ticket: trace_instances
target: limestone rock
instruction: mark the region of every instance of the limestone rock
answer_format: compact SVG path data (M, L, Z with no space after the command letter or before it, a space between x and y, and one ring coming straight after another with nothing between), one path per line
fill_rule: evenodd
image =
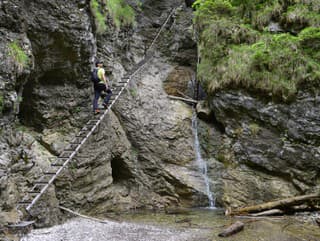
M318 177L320 160L319 149L319 131L320 123L317 117L319 113L319 98L310 94L300 93L299 101L288 104L267 103L240 91L217 92L210 105L216 119L212 119L217 127L221 126L224 128L216 128L214 137L206 137L203 129L201 135L206 138L202 146L208 155L214 155L217 161L223 164L219 169L214 168L210 172L213 177L216 171L221 171L219 188L222 188L223 197L219 197L225 205L239 206L254 202L263 202L279 198L297 195L303 193L312 192L318 188ZM209 146L218 142L222 143L218 149L214 150ZM208 132L211 127L206 127Z

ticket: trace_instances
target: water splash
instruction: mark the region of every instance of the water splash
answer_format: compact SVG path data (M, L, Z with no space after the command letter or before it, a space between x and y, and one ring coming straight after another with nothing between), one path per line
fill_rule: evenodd
M192 124L194 135L194 142L196 154L196 158L199 168L204 179L205 184L206 186L206 190L208 198L209 204L209 208L214 209L215 207L215 200L213 195L211 191L210 190L210 184L209 179L207 174L208 172L207 168L207 164L205 160L202 157L200 149L200 146L198 134L198 124L196 112L194 110L194 113L192 119Z

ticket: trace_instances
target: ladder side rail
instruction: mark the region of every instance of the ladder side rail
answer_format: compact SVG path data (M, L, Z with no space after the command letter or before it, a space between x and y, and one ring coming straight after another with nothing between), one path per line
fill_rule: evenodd
M116 102L122 93L126 88L128 85L130 81L132 76L133 76L137 73L144 67L147 62L148 59L152 57L151 55L147 57L147 53L143 60L137 65L138 67L134 72L130 74L130 77L129 77L127 82L122 86L120 91L112 102L110 106L98 120L95 124L79 144L69 157L57 171L55 175L54 174L45 186L44 186L27 207L26 209L29 213L30 210L36 203L46 191L49 187L63 170L69 163L79 151L84 144L93 133L107 114L111 108ZM146 53L151 49L157 40L163 30L165 26L168 22L170 18L174 13L176 11L177 7L172 10L168 16L150 45L147 50ZM83 131L82 129L80 132Z
M156 36L149 47L148 47L146 52L150 50L153 46L157 40L160 35L160 34L169 20L170 18L176 10L177 8L177 7L173 9L168 16L164 23L161 27Z
M103 118L96 123L87 135L81 142L77 147L72 153L70 156L58 170L56 173L41 190L27 207L26 210L29 211L35 204L49 187L54 181L57 177L68 164L78 152L82 146L87 140L91 135L100 123Z

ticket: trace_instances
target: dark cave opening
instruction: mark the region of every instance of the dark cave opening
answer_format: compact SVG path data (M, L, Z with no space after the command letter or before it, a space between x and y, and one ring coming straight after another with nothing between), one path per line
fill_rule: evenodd
M111 160L111 164L112 172L113 183L118 183L129 179L133 177L133 175L131 171L130 172L130 168L128 165L125 161L125 160L120 157L116 157Z

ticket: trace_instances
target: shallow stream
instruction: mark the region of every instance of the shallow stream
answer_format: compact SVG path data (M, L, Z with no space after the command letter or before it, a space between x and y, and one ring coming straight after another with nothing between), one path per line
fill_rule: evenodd
M200 241L206 240L245 241L296 241L300 240L315 241L320 241L320 228L314 221L317 216L316 214L312 214L299 216L283 216L264 218L254 218L228 217L224 216L223 210L215 209L217 210L205 209L194 209L178 211L180 214L168 214L164 212L157 212L153 213L147 212L137 212L124 214L120 215L120 221L132 222L138 224L149 224L164 227L164 228L168 227L180 229L200 229L207 238L195 239ZM244 230L230 237L224 238L218 237L218 234L227 227L238 220L245 224Z
M22 239L22 241L80 241L84 240L97 241L185 241L320 241L320 228L316 224L314 220L319 214L306 215L302 216L290 216L267 218L237 218L225 217L222 210L202 209L176 209L176 214L170 214L163 212L152 212L140 211L121 214L108 214L109 219L102 222L80 218L75 218L61 225L49 228L34 230ZM245 225L244 230L230 237L224 238L217 237L219 233L235 221L242 221ZM174 209L169 212L173 213Z

